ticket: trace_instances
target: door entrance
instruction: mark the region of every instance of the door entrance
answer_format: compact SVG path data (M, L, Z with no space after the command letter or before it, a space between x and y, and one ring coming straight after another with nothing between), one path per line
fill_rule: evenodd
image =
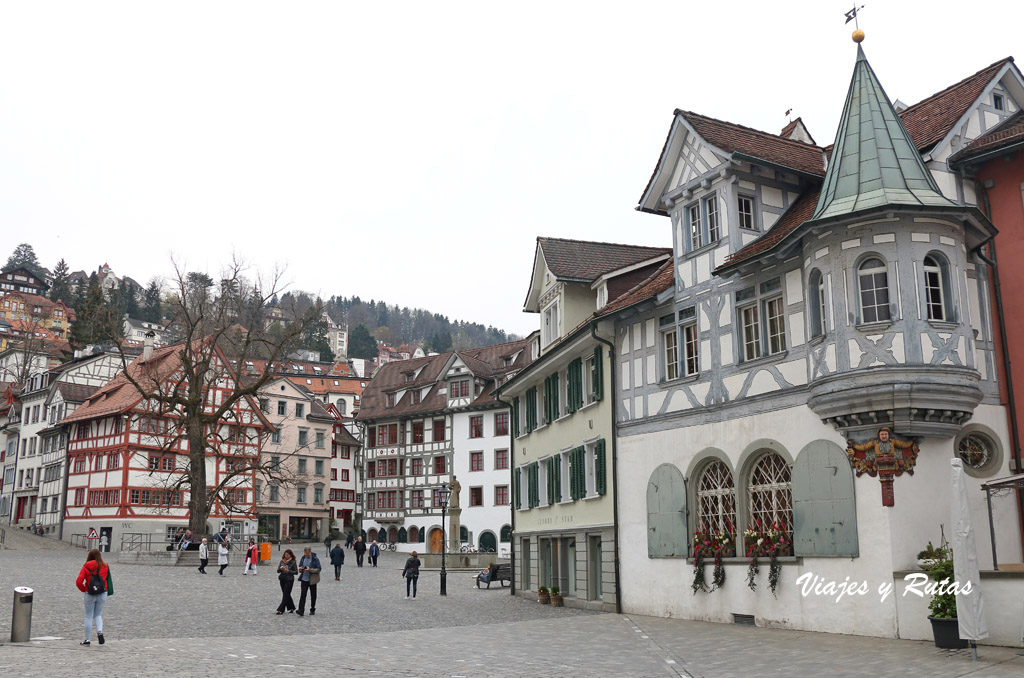
M480 536L479 543L479 549L481 552L488 553L496 552L496 546L497 546L495 537L493 533L485 530Z
M602 573L603 575L601 537L599 536L588 536L587 541L587 562L588 566L587 589L587 600L602 600L603 586Z
M441 553L443 545L443 531L439 528L433 528L430 533L430 553Z

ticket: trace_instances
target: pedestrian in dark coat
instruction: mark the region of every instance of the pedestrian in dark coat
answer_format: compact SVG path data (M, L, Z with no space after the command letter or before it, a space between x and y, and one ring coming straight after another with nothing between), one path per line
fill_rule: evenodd
M377 560L379 556L380 548L376 541L371 543L369 550L369 561L374 568L378 567L377 566Z
M282 592L282 600L275 614L282 615L286 609L290 614L294 612L296 607L291 594L294 584L294 580L298 573L297 562L293 552L288 548L282 556L279 566L279 580Z
M354 550L356 555L357 563L357 567L363 567L363 558L367 548L361 537L359 537L356 542L354 546Z
M340 574L341 568L344 562L345 554L341 544L336 544L330 553L330 563L334 566L335 578L336 581L340 581Z
M310 616L315 615L317 596L317 588L320 578L321 564L317 556L312 553L311 547L307 546L304 550L304 554L298 564L300 587L300 599L297 614L303 616L308 592L310 598Z
M416 597L418 579L421 562L416 551L412 551L404 567L402 574L406 579L407 587L407 594L406 599L409 599L411 587L412 598Z
M351 548L354 542L354 532L349 531L345 543L345 548Z
M331 552L332 538L329 532L328 535L323 542L326 548L326 558L331 558Z

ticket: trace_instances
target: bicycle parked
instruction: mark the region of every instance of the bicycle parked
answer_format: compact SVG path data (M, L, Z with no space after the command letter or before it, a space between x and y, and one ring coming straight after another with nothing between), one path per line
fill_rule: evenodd
M387 543L380 544L381 549L384 550L397 551L397 542L389 542Z

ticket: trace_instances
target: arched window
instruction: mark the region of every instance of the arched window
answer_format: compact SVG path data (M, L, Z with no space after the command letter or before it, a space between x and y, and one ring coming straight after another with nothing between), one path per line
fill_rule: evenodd
M785 460L779 455L773 452L767 452L757 459L749 475L748 489L749 525L755 527L758 523L765 528L777 524L792 533L793 525L791 471Z
M469 542L469 535L468 528L464 525L460 525L460 542L464 543Z
M885 322L891 319L889 303L889 290L886 264L880 258L872 257L859 264L858 273L861 315L863 323Z
M337 407L341 415L346 415L347 406L346 402L342 399L339 398L337 402Z
M511 539L512 529L510 525L503 525L501 528L499 537L501 543L510 543Z
M814 269L809 277L808 288L808 312L810 320L812 337L822 336L827 333L827 319L824 284L824 279L820 271Z
M406 543L407 541L408 533L404 527L398 530L397 539L397 543Z
M408 530L408 543L419 543L419 529L415 526L411 526Z
M372 542L372 541L376 541L377 539L378 534L376 529L375 528L371 528L368 533L367 536L368 540Z
M937 254L928 254L923 261L925 298L926 318L933 321L944 321L949 320L951 315L948 311L951 300L948 285L949 279L946 260Z
M697 484L697 529L715 532L726 532L735 534L736 516L736 507L735 485L731 471L723 461L715 460L708 464L701 472Z
M388 530L387 537L389 543L396 543L398 539L398 532L397 528L393 526Z
M497 546L494 533L488 530L481 533L479 537L479 542L478 547L481 552L486 553L493 553L497 551Z

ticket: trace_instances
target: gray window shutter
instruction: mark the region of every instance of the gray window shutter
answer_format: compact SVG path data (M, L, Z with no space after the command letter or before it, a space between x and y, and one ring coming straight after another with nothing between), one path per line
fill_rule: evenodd
M846 455L838 445L829 441L819 440L808 444L797 457L792 474L794 554L798 556L839 556L858 557L859 550L853 473Z
M647 523L648 553L650 557L687 557L686 499L685 486L681 472L672 464L663 464L656 468L650 478L647 490Z

